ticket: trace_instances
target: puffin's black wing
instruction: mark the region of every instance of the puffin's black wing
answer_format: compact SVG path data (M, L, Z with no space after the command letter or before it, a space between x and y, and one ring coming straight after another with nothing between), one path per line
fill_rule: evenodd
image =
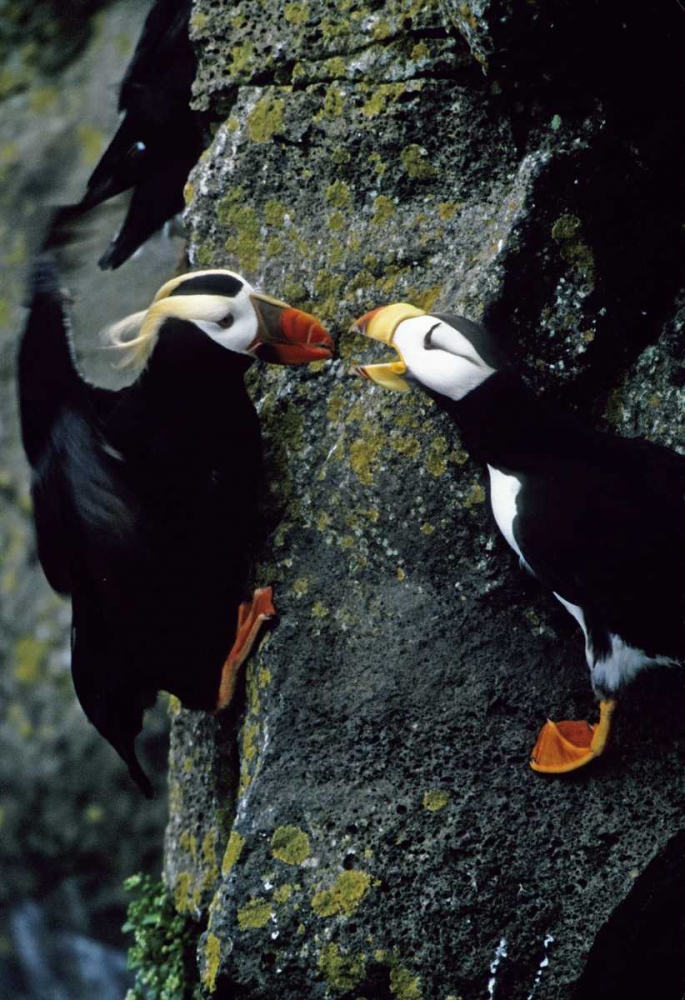
M59 285L58 273L51 258L46 254L36 260L31 273L28 306L29 314L21 339L18 357L18 382L22 440L30 465L35 466L48 442L54 424L65 404L74 399L90 400L88 405L98 406L114 394L89 385L81 377L76 364L70 334L70 324Z
M203 147L203 117L190 109L191 89L196 67L196 60L188 35L191 0L156 0L145 22L141 36L121 86L119 107L124 116L120 126L89 180L86 192L78 208L85 211L131 187L134 191L124 225L99 263L102 268L117 268L156 230L183 207L183 186Z
M50 585L60 593L71 593L76 561L81 560L83 573L102 574L115 554L135 541L135 504L128 489L119 455L105 443L98 428L99 414L111 407L121 394L87 384L77 370L69 337L69 324L59 287L57 272L47 256L37 260L32 276L30 311L19 350L18 367L20 413L23 444L33 473L32 489L39 556Z
M624 641L653 655L685 656L685 458L645 441L619 439L598 434L586 458L552 460L543 468L526 474L517 501L517 513L513 526L514 536L533 573L560 596L583 609L588 627L620 636Z

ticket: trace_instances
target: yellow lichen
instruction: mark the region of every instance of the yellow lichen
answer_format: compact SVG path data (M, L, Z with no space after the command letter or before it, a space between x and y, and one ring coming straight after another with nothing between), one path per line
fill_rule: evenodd
M228 842L222 861L221 872L224 877L228 876L239 859L246 841L236 830L232 830Z
M376 466L385 446L385 436L381 430L369 430L362 437L351 443L349 450L349 459L352 470L363 485L371 485L374 480Z
M290 900L293 891L293 887L290 883L285 883L274 892L274 900L280 904L285 904Z
M285 104L283 100L267 94L257 104L248 117L248 133L253 142L264 143L270 140L275 133L282 132L284 128L284 114Z
M396 212L396 207L394 202L390 198L383 195L378 195L374 200L374 213L371 222L375 225L381 225L387 222Z
M329 204L338 209L345 209L351 204L352 196L349 186L344 181L336 180L326 188L326 199Z
M88 823L95 824L99 823L105 818L105 809L98 803L92 802L85 807L83 814L85 819Z
M245 722L243 729L243 756L246 761L252 761L258 752L257 738L260 730L259 724L254 722Z
M216 981L221 955L221 948L219 939L213 934L209 932L204 948L204 952L205 966L202 975L202 982L210 994L213 993L216 987Z
M321 602L317 600L312 606L311 612L312 616L319 618L324 618L330 614L330 609Z
M484 503L486 498L485 489L480 483L477 482L472 485L468 494L462 504L467 508Z
M428 159L426 150L416 144L412 144L403 150L400 157L405 170L412 179L426 179L435 176L437 172L435 168Z
M186 829L179 837L179 844L180 848L188 853L195 860L197 856L197 838Z
M446 457L447 443L444 438L438 437L431 441L428 448L425 463L426 468L429 473L437 478L442 476L445 472L447 468L447 461Z
M285 4L283 10L283 16L288 23L295 25L301 25L307 20L308 14L308 2L291 2Z
M365 872L354 870L342 872L331 888L322 890L316 893L312 899L312 908L319 917L328 917L340 914L348 916L356 911L369 888L371 881L370 875Z
M293 825L287 825L277 828L274 832L271 842L272 855L279 860L290 865L300 865L310 856L311 850L309 838L306 832Z
M450 801L450 797L449 793L443 790L429 790L423 794L423 804L424 808L432 812L438 811L446 807Z
M324 948L319 957L318 965L329 986L336 991L342 991L353 990L361 984L366 973L364 954L352 955L344 955L336 943L330 943Z
M32 111L39 113L52 109L56 104L59 96L57 90L52 87L40 87L33 91L30 96L30 105Z
M249 900L249 902L236 913L240 930L263 928L268 923L272 916L272 908L270 902L258 897Z
M227 68L230 75L241 75L251 65L254 52L253 45L248 41L243 43L236 45L231 52L231 61Z
M39 678L48 648L45 642L36 639L31 636L27 636L18 640L15 646L15 676L20 683L30 685L36 682Z
M390 970L390 989L392 994L399 1000L422 1000L423 994L420 985L420 978L413 975L409 970L400 967Z
M105 138L102 132L99 131L89 124L84 124L78 127L77 132L78 138L82 148L85 161L88 166L93 166L99 159L104 148Z

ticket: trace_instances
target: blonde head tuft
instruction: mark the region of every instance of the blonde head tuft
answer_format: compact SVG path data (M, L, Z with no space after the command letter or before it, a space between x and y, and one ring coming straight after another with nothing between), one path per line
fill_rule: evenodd
M165 283L158 291L148 309L132 314L105 328L101 335L105 345L123 353L117 367L143 370L154 349L162 323L168 318L174 317L192 321L198 311L202 314L202 307L221 311L222 305L221 297L208 295L175 295L169 298L174 290L189 278L195 278L206 274L221 273L219 269L185 273Z

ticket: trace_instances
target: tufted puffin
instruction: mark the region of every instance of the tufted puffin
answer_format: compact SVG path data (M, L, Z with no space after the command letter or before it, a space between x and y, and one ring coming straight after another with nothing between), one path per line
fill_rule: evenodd
M254 290L243 277L226 270L199 271L174 278L160 289L149 308L116 324L109 332L110 342L139 373L132 384L115 392L87 383L76 366L63 297L52 261L42 256L34 267L28 318L19 349L18 376L23 444L31 467L38 554L49 583L58 592L72 597L72 671L76 692L88 718L120 754L142 791L150 797L151 788L133 749L145 709L153 704L159 689L173 693L188 708L214 712L229 705L239 670L263 620L274 614L270 587L256 590L251 600L243 601L258 513L256 496L261 467L260 427L243 377L255 358L279 364L300 364L331 357L332 340L315 318Z
M499 529L524 566L547 587L577 621L584 633L586 656L600 711L599 724L591 725L583 721L546 722L531 756L531 767L538 772L563 773L577 769L600 755L606 746L617 696L641 670L656 664L674 664L685 660L685 457L647 440L622 438L594 430L534 395L507 361L495 338L482 326L457 315L428 314L410 304L398 303L372 311L359 319L353 328L394 347L400 359L386 364L357 367L357 373L385 387L406 392L413 383L426 392L459 426L466 448L488 468L492 512Z

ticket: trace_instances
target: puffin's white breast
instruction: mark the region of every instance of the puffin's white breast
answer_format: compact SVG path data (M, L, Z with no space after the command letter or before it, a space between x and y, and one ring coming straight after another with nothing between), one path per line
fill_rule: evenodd
M517 514L516 498L521 488L521 482L514 475L508 474L488 465L491 489L490 496L492 511L499 529L510 546L525 564L525 559L516 541L513 531L513 522Z

